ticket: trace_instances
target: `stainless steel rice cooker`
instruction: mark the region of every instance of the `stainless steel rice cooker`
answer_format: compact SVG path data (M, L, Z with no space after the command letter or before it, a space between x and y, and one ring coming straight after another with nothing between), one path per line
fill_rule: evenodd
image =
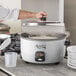
M64 34L51 33L48 35L38 35L34 34L36 35L32 34L22 33L21 36L21 55L23 60L27 62L34 63L44 64L51 63L57 63L62 61L64 57L65 53L65 48L64 43L66 39L66 35Z

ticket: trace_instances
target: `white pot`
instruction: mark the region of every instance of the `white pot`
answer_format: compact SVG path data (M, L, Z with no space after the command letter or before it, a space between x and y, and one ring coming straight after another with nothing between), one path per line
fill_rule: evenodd
M67 64L68 66L74 69L76 69L76 45L71 45L73 46L69 46L67 49L68 53L68 57Z
M56 63L62 61L64 57L65 53L65 48L64 43L66 39L64 35L63 37L59 35L59 36L56 40L55 36L52 38L46 38L48 39L44 38L44 39L38 37L38 38L39 39L35 38L34 34L32 37L30 37L26 34L27 35L22 34L21 37L21 55L23 60L28 62L35 63L45 64L50 63ZM57 33L56 36L58 36Z

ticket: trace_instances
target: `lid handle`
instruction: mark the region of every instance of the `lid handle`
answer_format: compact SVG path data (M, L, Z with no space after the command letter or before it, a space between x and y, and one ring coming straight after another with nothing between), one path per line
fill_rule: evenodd
M39 20L43 21L46 21L46 16L43 15L41 19Z

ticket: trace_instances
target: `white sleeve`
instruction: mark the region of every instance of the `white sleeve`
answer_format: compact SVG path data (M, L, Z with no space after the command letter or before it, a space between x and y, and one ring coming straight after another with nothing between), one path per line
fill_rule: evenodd
M0 7L0 20L10 20L8 19L13 20L17 20L19 15L19 9L12 9L12 10L2 7Z

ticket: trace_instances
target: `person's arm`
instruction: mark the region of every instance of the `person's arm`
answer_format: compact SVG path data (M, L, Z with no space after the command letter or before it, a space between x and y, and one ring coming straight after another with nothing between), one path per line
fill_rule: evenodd
M18 20L19 13L19 9L9 9L2 7L0 7L0 22L2 22L4 20Z
M44 12L35 13L33 12L23 10L15 9L10 9L12 10L2 7L0 7L0 20L16 20L21 19L34 18L42 18L43 15L46 16L48 15Z
M46 12L42 11L43 12L34 13L36 12L31 12L23 10L20 10L19 13L18 19L22 19L35 18L42 18L42 16L47 16Z

